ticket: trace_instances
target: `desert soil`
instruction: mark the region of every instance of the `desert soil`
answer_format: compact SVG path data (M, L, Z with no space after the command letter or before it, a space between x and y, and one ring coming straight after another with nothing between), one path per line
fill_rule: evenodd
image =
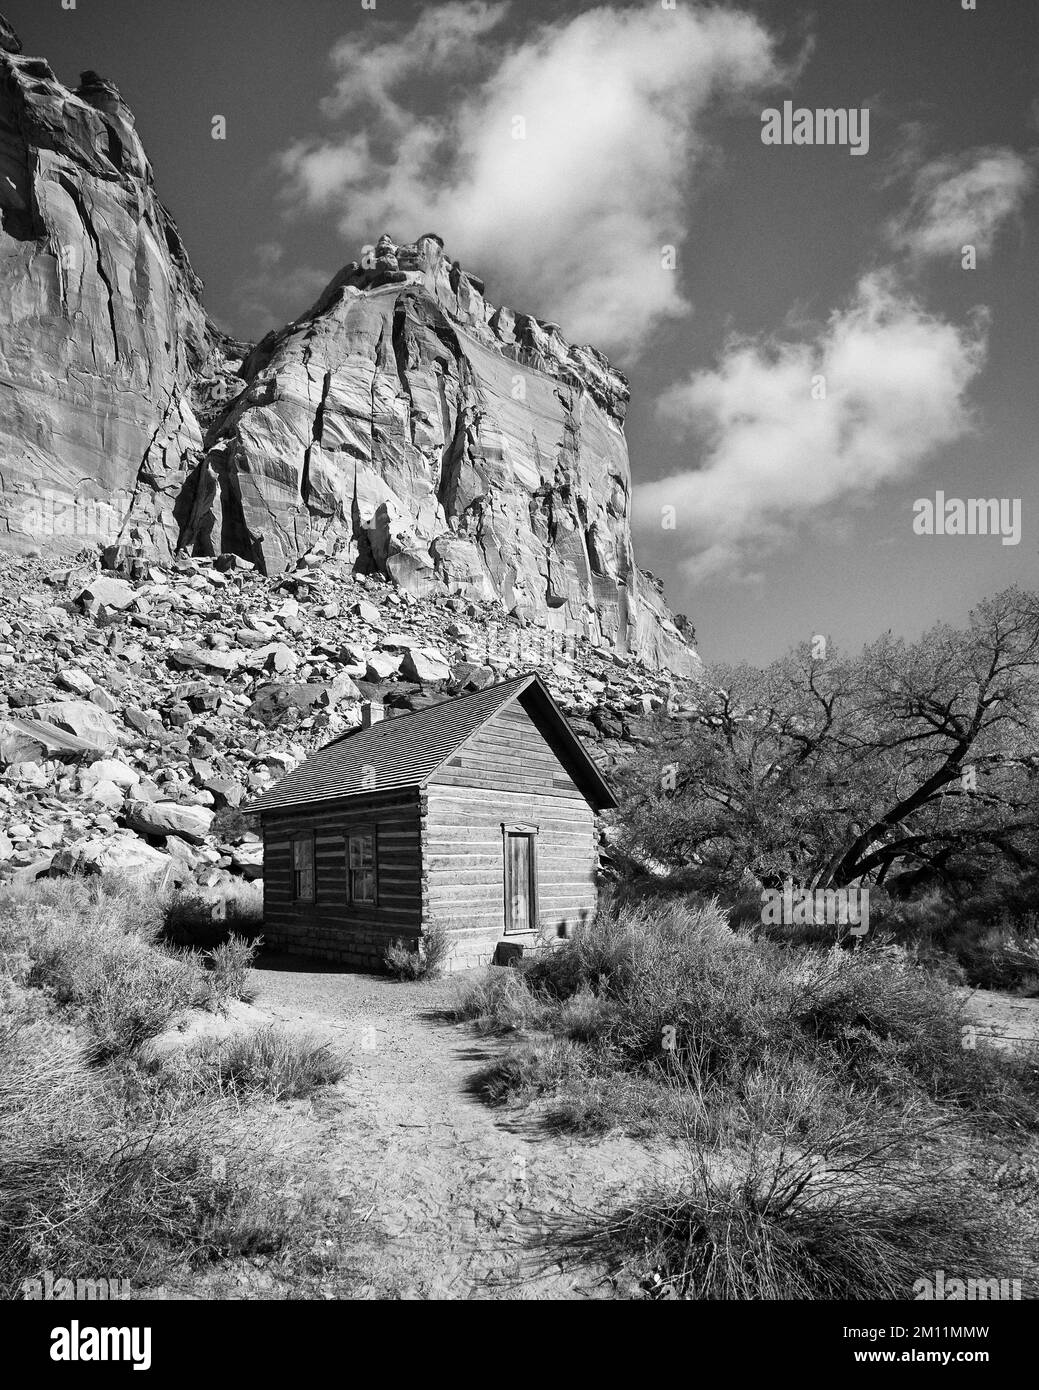
M329 1179L347 1209L358 1238L350 1242L348 1283L331 1278L316 1291L317 1297L452 1299L567 1299L645 1297L635 1277L617 1274L593 1263L559 1262L555 1231L618 1204L682 1163L675 1147L612 1136L599 1140L580 1140L548 1129L536 1105L520 1112L490 1107L473 1092L474 1078L512 1043L445 1020L444 1013L465 977L404 985L382 977L340 971L289 957L271 957L254 973L260 994L233 1024L276 1023L329 1040L349 1061L349 1072L337 1086L310 1099L273 1106L264 1121L264 1151ZM984 991L964 992L967 1014L977 1025L977 1042L1019 1048L1039 1039L1039 1001ZM288 1292L262 1264L231 1269L164 1293L168 1297L271 1297ZM1007 1199L1016 1203L1034 1194L1035 1154L1008 1150L998 1175Z
M324 1166L353 1214L361 1216L365 1233L353 1254L365 1277L340 1290L330 1282L326 1296L468 1299L572 1299L640 1296L638 1286L589 1263L561 1265L551 1236L557 1225L606 1208L681 1161L676 1150L614 1136L588 1142L549 1131L533 1106L521 1114L489 1107L471 1091L473 1078L510 1044L478 1035L467 1025L443 1021L443 1009L455 997L460 977L406 985L380 977L326 970L285 957L268 957L254 976L261 991L251 1012L255 1023L270 1020L329 1038L349 1060L350 1071L332 1091L278 1106L268 1134L271 1155ZM264 1297L263 1282L247 1271L219 1296Z
M996 991L977 989L963 992L965 1009L977 1030L976 1042L988 1043L1002 1049L1015 1051L1039 1045L1039 998L1020 997Z

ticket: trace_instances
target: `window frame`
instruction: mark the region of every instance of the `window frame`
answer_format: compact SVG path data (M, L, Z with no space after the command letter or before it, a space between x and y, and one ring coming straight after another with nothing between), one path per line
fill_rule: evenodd
M345 833L345 867L347 904L352 907L372 909L379 907L379 880L378 823L374 823L350 828ZM354 839L371 839L371 860L370 869L372 884L372 899L355 898L353 876L354 872L363 873L366 867L363 861L356 871L351 865L351 844Z
M295 833L290 840L290 859L292 879L292 899L294 903L312 904L317 901L317 872L315 835L313 830ZM298 868L296 862L296 848L297 844L306 844L308 848L310 879L310 893L307 895L299 891L297 875L302 875L304 871Z

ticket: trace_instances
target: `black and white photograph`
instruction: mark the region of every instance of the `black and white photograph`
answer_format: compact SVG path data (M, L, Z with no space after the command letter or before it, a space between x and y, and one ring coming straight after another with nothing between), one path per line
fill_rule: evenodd
M1039 1275L1039 5L1020 0L0 0L0 1319L6 1348L44 1379L188 1371L206 1339L221 1373L273 1373L272 1347L290 1347L298 1371L335 1369L357 1304L444 1305L405 1335L381 1325L375 1346L417 1357L455 1328L452 1303L568 1304L568 1336L609 1357L603 1304L671 1303L687 1336L724 1339L732 1372L970 1363L1016 1375ZM480 1319L488 1351L518 1332Z

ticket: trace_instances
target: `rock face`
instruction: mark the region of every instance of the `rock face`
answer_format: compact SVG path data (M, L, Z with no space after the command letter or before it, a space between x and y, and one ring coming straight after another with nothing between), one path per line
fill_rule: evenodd
M13 32L0 20L0 375L4 387L0 417L0 534L12 546L77 544L118 533L140 482L149 483L138 496L135 519L153 549L167 552L177 541L176 503L184 482L185 460L202 445L202 434L186 392L212 350L201 298L201 283L194 274L172 219L155 195L149 163L135 129L134 118L112 84L87 71L74 92L61 85L45 60L19 55Z
M525 624L580 637L682 675L701 670L685 621L669 614L658 583L635 564L629 528L631 482L623 424L629 395L627 382L596 349L569 345L556 326L487 302L482 282L450 260L433 233L405 246L384 237L338 274L309 312L251 349L223 335L205 318L201 290L172 219L159 200L132 115L113 84L87 71L75 91L62 87L44 60L22 56L18 39L0 19L0 533L7 549L73 549L100 539L144 562L182 550L199 557L235 555L272 576L324 555L361 574L382 574L415 598L491 601Z
M263 340L242 364L247 389L213 425L183 540L202 555L235 550L269 573L281 572L319 545L364 571L385 573L415 597L447 595L500 600L507 611L534 625L582 635L686 674L699 669L699 661L668 613L658 586L635 565L629 527L631 483L623 423L629 396L627 382L594 348L569 346L557 327L488 303L481 282L448 259L438 236L426 235L413 245L399 246L386 239L338 274L307 315Z

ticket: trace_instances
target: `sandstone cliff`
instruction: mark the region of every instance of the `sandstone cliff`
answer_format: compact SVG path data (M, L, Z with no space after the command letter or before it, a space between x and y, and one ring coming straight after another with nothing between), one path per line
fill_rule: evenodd
M382 573L413 596L493 600L527 624L591 640L684 675L699 672L700 660L666 607L659 584L635 565L629 529L631 483L623 425L628 382L595 349L568 345L557 326L488 303L482 282L449 259L435 234L399 247L386 237L338 274L309 312L251 349L220 334L206 318L198 281L170 215L159 201L132 115L113 85L88 71L74 92L63 87L43 60L20 55L17 36L0 20L0 540L10 548L60 548L101 538L164 559L179 548L201 556L235 553L276 574L316 549L361 573Z
M338 274L309 312L259 344L241 366L247 388L211 430L183 541L200 554L234 550L274 573L319 544L362 570L384 572L415 596L448 595L493 599L530 624L582 635L684 673L698 668L698 659L676 628L654 583L634 563L629 527L631 480L622 425L628 400L627 381L593 348L570 346L555 326L487 303L481 282L448 259L439 238L430 233L411 246L383 240Z
M178 528L173 517L186 458L203 443L186 391L210 349L199 281L191 267L172 219L155 195L150 168L130 113L112 84L87 71L74 92L61 85L43 59L18 55L18 39L4 22L0 32L0 164L0 531L11 544L33 539L45 545L70 537L119 527L134 496L141 519L157 519L174 544Z

